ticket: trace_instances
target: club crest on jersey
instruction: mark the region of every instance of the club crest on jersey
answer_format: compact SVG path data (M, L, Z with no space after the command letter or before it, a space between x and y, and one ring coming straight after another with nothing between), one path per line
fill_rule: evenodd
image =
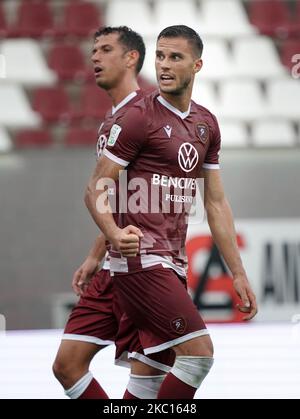
M186 321L183 317L179 317L174 319L171 321L171 327L173 331L179 334L183 334L185 332L187 324L186 325Z
M111 129L107 144L110 146L113 146L115 144L122 129L119 125L115 124L114 124Z
M207 141L209 136L209 129L206 123L198 123L196 126L196 131L198 136L200 140L203 144L206 144Z

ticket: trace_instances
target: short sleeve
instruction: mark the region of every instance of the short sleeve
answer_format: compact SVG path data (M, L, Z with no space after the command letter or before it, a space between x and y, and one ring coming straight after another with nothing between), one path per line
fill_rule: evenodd
M203 166L204 169L219 169L219 154L221 143L221 136L219 126L216 118L213 114L212 117L212 122L213 122L210 134L210 144L206 154Z
M142 107L136 106L132 106L125 115L118 119L111 129L105 150L102 152L106 157L125 167L129 165L136 157L146 141L147 137L146 122L146 117Z

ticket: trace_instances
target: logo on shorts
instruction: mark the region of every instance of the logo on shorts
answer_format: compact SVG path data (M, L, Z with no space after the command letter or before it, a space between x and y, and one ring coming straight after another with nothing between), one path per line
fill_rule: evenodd
M172 330L179 334L183 334L185 332L186 328L186 322L184 318L180 317L178 317L171 321L171 326Z
M209 135L209 131L208 126L204 123L198 123L196 127L196 131L199 138L202 143L204 144L207 142Z

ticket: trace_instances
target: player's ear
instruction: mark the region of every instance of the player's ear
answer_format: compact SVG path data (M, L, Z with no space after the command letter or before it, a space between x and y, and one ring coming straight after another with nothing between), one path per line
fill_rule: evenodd
M196 60L194 64L194 72L196 73L200 71L203 65L203 60L200 58Z
M132 50L127 52L127 67L130 68L135 67L139 58L139 54L138 51L134 50Z

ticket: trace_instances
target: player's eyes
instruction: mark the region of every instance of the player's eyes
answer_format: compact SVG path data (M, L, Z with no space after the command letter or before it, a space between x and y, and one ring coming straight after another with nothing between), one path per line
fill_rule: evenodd
M164 58L162 54L156 54L156 58L160 60L164 60L162 59Z

